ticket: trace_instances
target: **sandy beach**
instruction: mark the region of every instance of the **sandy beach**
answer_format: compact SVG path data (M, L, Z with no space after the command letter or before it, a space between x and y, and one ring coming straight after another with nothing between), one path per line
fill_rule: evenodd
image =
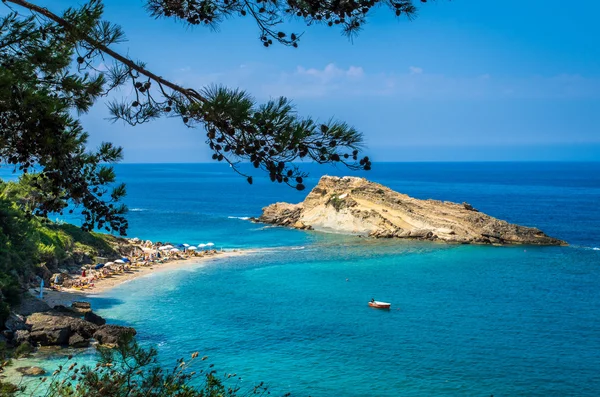
M72 302L86 300L89 296L99 295L114 287L134 279L139 278L154 273L183 268L194 265L215 262L224 259L249 254L250 250L237 250L233 251L217 252L210 255L168 261L163 263L154 263L148 266L132 266L130 270L115 274L109 277L99 279L94 281L94 286L86 289L66 288L62 288L58 290L48 288L44 288L43 300L52 307L59 305L70 306ZM39 288L29 290L35 296L39 296Z

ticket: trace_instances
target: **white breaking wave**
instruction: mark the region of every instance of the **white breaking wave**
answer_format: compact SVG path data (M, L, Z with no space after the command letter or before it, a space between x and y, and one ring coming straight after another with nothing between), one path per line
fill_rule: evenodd
M128 210L131 212L139 212L148 211L148 209L140 208L132 208Z
M593 247L592 250L596 251L600 251L600 248L598 247Z
M244 220L248 220L251 218L249 217L240 217L232 216L228 216L229 219L235 219Z

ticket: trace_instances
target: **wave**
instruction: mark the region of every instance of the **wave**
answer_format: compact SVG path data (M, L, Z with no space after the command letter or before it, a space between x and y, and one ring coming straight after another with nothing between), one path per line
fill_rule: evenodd
M240 217L232 216L228 216L229 219L236 219L243 220L245 221L250 219L250 217Z
M130 208L129 211L132 212L141 212L148 211L148 209L142 208Z
M595 251L600 251L600 248L598 247L592 247L594 248L590 248Z

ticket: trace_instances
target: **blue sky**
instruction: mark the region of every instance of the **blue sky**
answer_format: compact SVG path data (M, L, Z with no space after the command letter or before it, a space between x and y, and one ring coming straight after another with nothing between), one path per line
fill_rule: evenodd
M593 0L566 2L562 0L440 0L420 5L419 17L412 21L394 18L385 8L376 12L352 44L335 29L291 24L286 31L306 31L298 49L276 46L266 49L259 42L257 29L250 19L233 19L222 24L218 32L203 28L190 29L169 20L153 20L144 12L142 0L105 0L107 19L122 25L129 40L119 49L145 62L152 71L194 89L213 83L243 87L260 100L283 95L295 100L299 113L325 119L332 117L350 122L364 133L370 156L376 161L586 160L600 160L600 24L596 23L600 2ZM99 104L83 119L93 146L106 139L125 147L126 162L202 162L211 159L202 130L185 128L178 120L164 120L136 127L108 123L105 104ZM58 11L74 2L66 0L45 1L50 10Z

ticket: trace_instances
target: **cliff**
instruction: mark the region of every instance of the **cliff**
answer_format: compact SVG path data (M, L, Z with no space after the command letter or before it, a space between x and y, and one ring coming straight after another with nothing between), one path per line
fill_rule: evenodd
M276 203L263 208L263 214L255 220L259 222L302 229L310 229L348 234L365 235L378 238L402 238L443 241L451 243L474 244L483 244L568 245L564 241L548 236L538 229L511 224L482 213L466 203L461 204L431 200L419 200L394 191L382 185L368 181L364 178L323 176L316 187L311 191L303 202L298 204Z

